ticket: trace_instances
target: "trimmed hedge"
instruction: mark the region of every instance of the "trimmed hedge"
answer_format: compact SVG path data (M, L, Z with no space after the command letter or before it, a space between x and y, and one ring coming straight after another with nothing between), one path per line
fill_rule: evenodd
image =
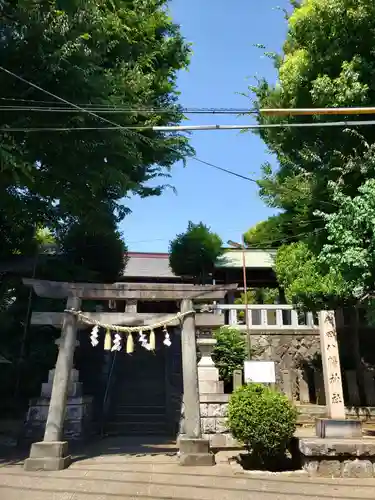
M296 430L297 418L297 410L284 395L266 386L258 384L249 384L238 389L232 394L228 409L228 422L232 435L238 440L245 444L249 452L263 460L269 457L274 457L285 453Z

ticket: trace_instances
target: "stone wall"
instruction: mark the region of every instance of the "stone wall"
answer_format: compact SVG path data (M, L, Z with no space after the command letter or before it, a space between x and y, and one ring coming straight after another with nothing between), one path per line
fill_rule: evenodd
M371 478L375 476L375 444L372 438L350 439L330 439L308 438L299 440L299 448L301 455L303 469L311 475L334 478L344 477L351 478Z
M258 335L251 334L253 357L254 360L274 361L276 373L276 386L282 391L295 401L301 401L302 403L315 402L314 397L309 398L316 393L313 366L320 363L320 344L319 333L315 330L301 333L301 331L286 330L281 332L262 332Z
M229 448L238 446L237 442L230 433L227 424L227 412L230 395L226 394L200 394L200 401L201 423L203 437L209 440L212 448Z
M203 438L208 439L212 448L233 448L238 447L238 442L233 438L228 429L227 422L227 412L230 395L228 394L200 394L200 401L201 425ZM180 428L180 434L184 434L184 407L182 404Z
M252 336L253 359L276 361L276 386L293 400L304 404L309 403L325 405L325 399L320 352L320 338L318 332L308 331L304 332L299 331L267 332ZM366 399L361 402L358 387L358 382L356 378L354 358L353 332L350 327L338 328L338 335L341 365L344 387L344 398L346 404L356 406L360 404L371 406L375 405L375 354L374 356L375 342L374 330L369 328L360 330L360 349L365 369Z
M254 360L271 360L276 362L277 371L289 369L296 369L301 367L304 363L313 361L320 352L320 345L319 334L309 332L303 333L295 331L286 331L281 333L277 332L263 333L259 335L251 335L252 348L254 352L253 357Z

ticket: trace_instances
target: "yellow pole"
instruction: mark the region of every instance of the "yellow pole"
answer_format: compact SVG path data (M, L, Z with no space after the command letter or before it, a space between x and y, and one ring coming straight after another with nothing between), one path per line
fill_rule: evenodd
M371 114L375 115L375 107L345 107L341 108L275 108L264 108L259 110L259 114L267 116L286 116L329 115L367 115Z

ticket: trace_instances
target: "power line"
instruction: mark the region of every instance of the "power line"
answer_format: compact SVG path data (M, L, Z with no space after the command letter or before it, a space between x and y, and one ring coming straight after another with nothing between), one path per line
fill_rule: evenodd
M212 108L141 108L124 108L120 106L118 107L102 107L95 105L85 107L89 109L94 112L102 114L160 114L167 113L196 114L205 115L209 114L218 115L233 115L256 114L256 112L251 110L246 109L226 108L228 109ZM0 111L11 112L30 112L53 113L78 113L87 112L70 108L60 107L10 106L0 106Z
M264 108L254 109L226 107L212 107L208 108L204 107L185 107L177 105L169 107L160 107L154 106L134 108L125 107L124 105L116 105L92 103L86 103L77 105L89 109L95 107L101 111L107 110L114 112L166 112L171 112L182 111L188 113L205 113L214 114L218 113L229 114L260 114L266 116L298 116L331 115L352 115L375 114L375 107L340 107L318 108ZM20 110L43 111L61 111L72 112L72 108L59 108L55 107L52 109L45 107L13 106L2 106L2 108L12 111ZM0 100L14 102L37 103L51 104L56 105L55 101L16 98L4 97L0 97Z
M0 65L0 70L1 70L26 84L35 88L40 91L65 103L69 105L70 104L75 108L79 109L83 109L83 108L60 97L23 78L1 66ZM257 181L248 177L230 170L215 165L211 163L201 159L194 155L195 156L190 157L201 163L211 167L251 182L257 183ZM106 122L116 127L121 127L116 123L106 118L104 118L89 110L87 110L88 113L102 121ZM168 147L169 150L179 153L175 148ZM140 137L147 142L146 138ZM148 142L152 145L152 141Z
M0 65L0 69L10 75L18 79L26 84L31 86L61 101L78 109L83 109L83 108L60 97L23 78L1 66ZM206 165L219 170L249 181L258 184L258 181L249 177L237 173L228 169L223 168L209 162L202 160L195 156L192 157L199 162ZM88 114L92 115L102 121L106 122L115 126L115 127L125 129L114 122L102 117L91 111L87 110ZM169 148L170 150L175 151L175 149ZM328 204L332 205L331 203Z
M86 110L80 106L58 96L27 80L2 66L0 66L0 70L21 81L27 85L32 87L58 100L79 110L88 112L86 113L97 118L101 121L109 124L115 127L126 131L127 129L116 123L95 113L90 110ZM202 160L195 155L192 155L191 158L200 163L210 167L256 184L258 185L258 181L254 179L231 170L221 167L209 162ZM152 146L156 142L143 136L135 131L128 130L131 135L136 136L145 142ZM167 146L170 151L180 154L180 152L174 148ZM336 206L332 203L323 201L321 202L331 206ZM295 190L287 189L282 190L295 193Z
M167 126L135 125L124 126L118 125L111 127L18 127L5 127L0 129L0 132L21 132L25 133L42 132L59 132L82 131L125 131L143 131L166 132L201 131L230 130L247 130L270 129L299 128L318 128L333 127L362 126L371 126L375 125L375 120L361 120L353 121L326 122L318 123L290 123L268 124L253 124L231 125L221 125L217 124L211 125L189 125ZM90 114L97 116L96 112L86 111Z
M157 241L169 241L169 238L156 238L158 239L154 239L138 240L129 241L126 243L141 243ZM241 233L242 233L243 229L224 228L222 231L234 233L234 232ZM299 223L301 226L309 224L313 222L320 222L324 219L319 218L316 219L312 219L312 220ZM288 221L283 224L283 227L293 226L294 225L293 221ZM274 241L276 240L271 240Z
M98 115L94 112L90 110L82 108L82 107L71 102L47 90L28 80L27 80L13 72L7 69L0 65L0 70L30 86L62 102L79 110L83 111L92 116L113 126L123 128L118 124L112 121Z
M270 108L268 109L264 108L259 109L259 113L268 116L300 116L329 115L352 115L375 114L375 107L330 107L326 108Z

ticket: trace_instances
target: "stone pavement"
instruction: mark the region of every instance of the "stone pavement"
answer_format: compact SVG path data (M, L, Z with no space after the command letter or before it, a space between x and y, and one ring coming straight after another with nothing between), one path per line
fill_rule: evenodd
M264 474L253 473L235 474L227 459L234 453L220 452L217 457L218 464L213 467L182 467L178 465L173 444L163 443L159 445L149 440L149 444L125 438L110 438L102 441L85 449L84 453L75 457L75 461L69 469L58 472L23 472L22 461L16 458L12 461L3 460L0 464L0 500L113 500L128 499L185 500L189 499L214 500L240 500L245 499L268 500L334 499L341 500L375 499L375 479L311 479L302 472L290 474Z

